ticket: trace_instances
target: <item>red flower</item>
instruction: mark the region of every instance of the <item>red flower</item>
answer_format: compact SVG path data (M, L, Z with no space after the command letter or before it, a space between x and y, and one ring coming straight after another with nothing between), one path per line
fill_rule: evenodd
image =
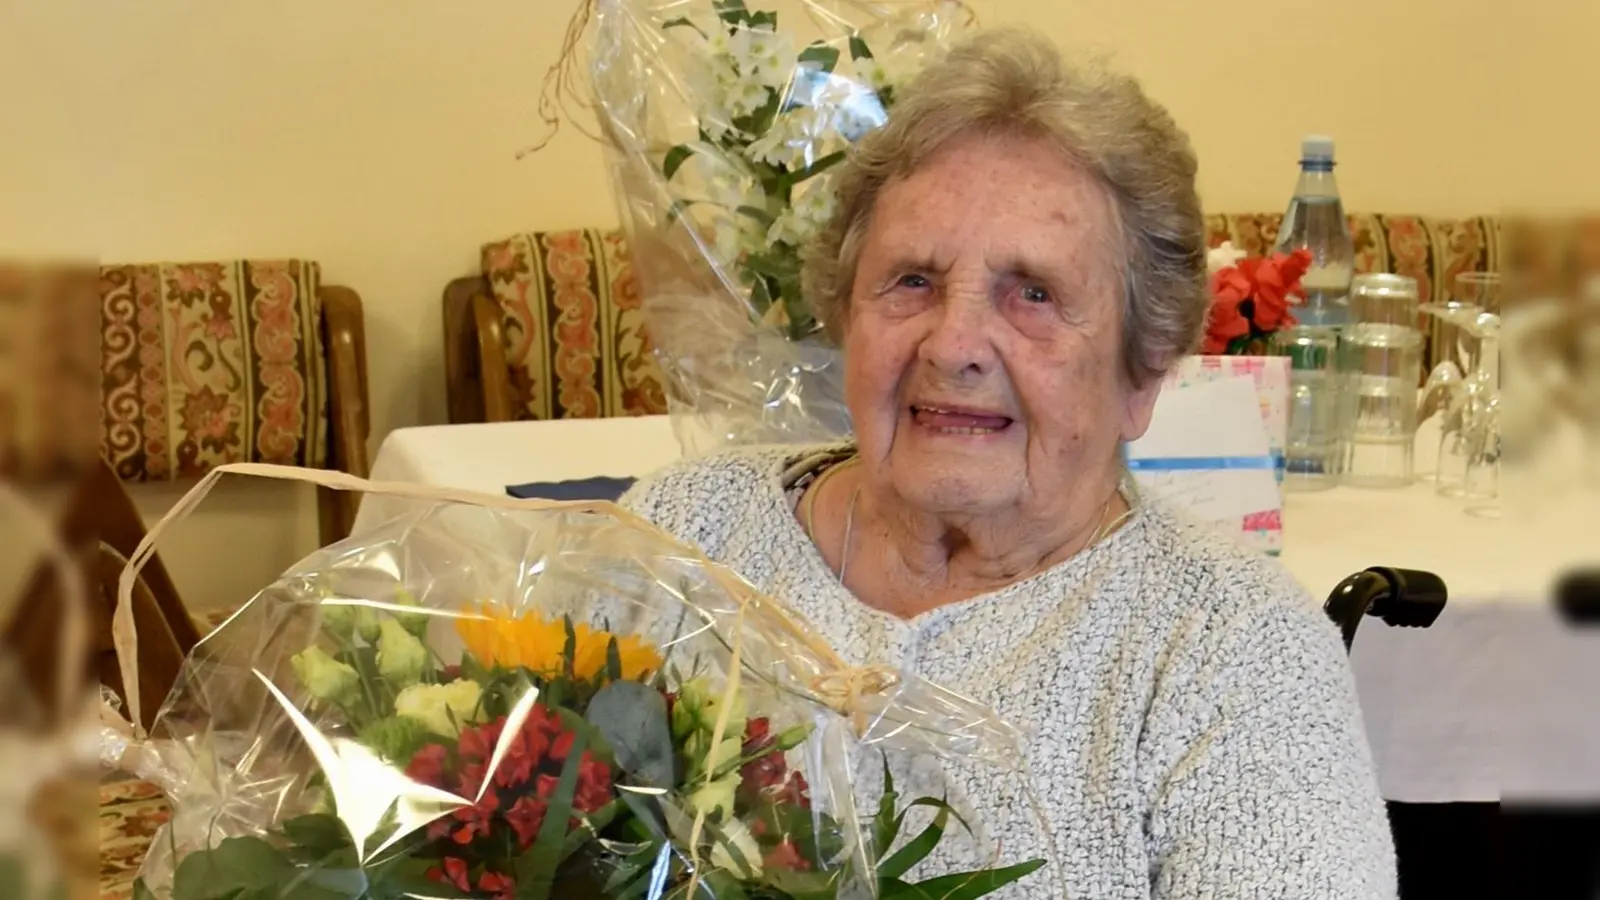
M559 783L559 778L552 774L545 773L539 775L535 780L535 793L539 798L547 800L552 797Z
M555 739L549 750L549 758L558 761L564 761L568 755L576 738L575 732L566 731L561 733Z
M763 865L768 869L806 870L810 868L808 861L804 858L791 840L786 838L763 856Z
M789 779L777 795L779 802L805 809L810 809L809 794L809 787L805 778L800 772L796 771L790 773Z
M515 891L515 881L509 876L499 872L486 871L480 876L478 887L480 891L492 893L494 900L513 900Z
M475 805L455 810L452 814L458 825L450 835L455 843L464 845L469 843L477 836L489 834L494 815L500 807L498 795L491 790Z
M415 782L442 789L444 783L444 771L448 758L448 750L441 744L429 744L417 751L407 766L405 771L408 778Z
M447 684L461 678L462 668L459 664L451 664L445 666L440 669L439 675L441 683Z
M504 717L483 725L463 729L459 739L459 751L463 757L484 761L491 759L498 743L505 723Z
M511 742L495 776L496 785L503 788L512 788L526 783L532 776L539 763L549 749L549 738L544 731L534 725L531 715L529 720Z
M428 879L441 883L451 884L463 892L470 892L472 888L468 872L468 864L459 858L446 856L442 861L443 869L436 867L430 868L425 874Z
M553 737L562 730L562 724L559 715L540 704L535 704L530 713L524 725L524 731L533 728L543 733L548 737Z
M603 762L594 758L586 750L580 764L576 789L573 802L574 809L586 813L594 813L608 804L613 798L611 772L609 766Z
M524 796L517 801L507 813L506 819L517 836L519 848L525 850L532 844L542 826L547 806L545 800Z

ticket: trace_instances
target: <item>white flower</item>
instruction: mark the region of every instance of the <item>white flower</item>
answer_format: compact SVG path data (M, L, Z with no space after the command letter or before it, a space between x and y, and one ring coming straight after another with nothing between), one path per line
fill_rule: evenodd
M729 819L718 826L727 840L714 842L710 857L712 864L718 868L728 870L741 878L752 878L761 872L762 863L759 846L747 827L738 819ZM737 851L737 857L729 850L730 846Z
M390 684L403 685L414 684L419 680L429 657L428 649L396 618L385 618L380 625L380 635L377 642L377 664L379 672Z
M741 70L753 77L761 84L774 88L780 88L788 82L795 68L796 58L791 35L764 29L745 31L748 37L746 58L740 61Z
M360 676L352 666L334 659L319 647L314 646L290 658L291 665L300 681L315 698L341 704L352 702L359 696Z
M417 721L432 732L447 738L457 738L461 725L482 721L481 690L476 682L464 678L444 685L415 684L402 690L394 701L396 714Z
M751 115L768 103L771 96L770 88L755 80L742 78L733 83L721 85L720 104L732 118L739 118Z
M881 90L885 87L890 85L888 69L883 62L875 57L863 57L853 61L853 68L860 82L875 91Z
M1229 242L1225 242L1207 252L1207 268L1209 274L1234 266L1248 255L1246 252L1238 250Z

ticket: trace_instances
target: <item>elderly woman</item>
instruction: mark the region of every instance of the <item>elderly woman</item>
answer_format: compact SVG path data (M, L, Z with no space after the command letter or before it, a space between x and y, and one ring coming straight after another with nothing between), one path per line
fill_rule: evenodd
M1393 850L1341 642L1313 601L1276 562L1241 549L1127 488L1119 449L1147 429L1162 375L1195 346L1205 318L1205 251L1193 156L1183 132L1130 78L1069 69L1049 43L1025 33L992 30L958 48L903 90L889 124L862 140L837 177L838 211L807 260L806 287L846 354L846 394L857 437L852 446L745 449L680 464L637 484L623 502L805 614L851 662L900 666L989 705L1029 735L1034 790L1044 805L1069 896L1081 898L1384 898L1396 892ZM1046 879L1026 891L1049 896Z

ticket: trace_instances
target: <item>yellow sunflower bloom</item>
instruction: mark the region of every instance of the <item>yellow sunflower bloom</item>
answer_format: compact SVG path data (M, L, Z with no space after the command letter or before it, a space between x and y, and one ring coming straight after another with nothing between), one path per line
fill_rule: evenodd
M541 675L554 676L565 672L566 623L531 615L509 616L484 605L475 614L456 619L456 628L468 652L484 665L508 668L522 667ZM580 679L591 679L605 670L608 644L615 638L623 679L642 680L660 668L663 660L655 648L634 635L617 635L576 622L573 628L575 639L573 674Z

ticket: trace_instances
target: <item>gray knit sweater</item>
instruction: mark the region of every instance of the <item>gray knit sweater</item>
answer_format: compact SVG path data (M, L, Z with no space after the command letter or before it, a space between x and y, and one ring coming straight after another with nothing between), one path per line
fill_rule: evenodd
M904 621L870 608L842 587L797 521L780 474L806 450L761 448L680 463L638 483L622 502L803 614L849 662L896 665L990 706L1027 735L1034 793L1042 800L1061 870L1036 873L1003 896L1094 898L1390 898L1397 892L1393 849L1342 643L1311 597L1275 561L1248 552L1155 502L1142 502L1131 520L1105 542L1038 575L985 595ZM976 808L981 841L998 843L1009 860L1041 855L1044 848L1016 778L978 764L944 763L937 785L918 767L911 790L949 791L957 808ZM875 768L864 765L857 780L864 795L876 790ZM947 856L928 860L930 868L966 864Z

